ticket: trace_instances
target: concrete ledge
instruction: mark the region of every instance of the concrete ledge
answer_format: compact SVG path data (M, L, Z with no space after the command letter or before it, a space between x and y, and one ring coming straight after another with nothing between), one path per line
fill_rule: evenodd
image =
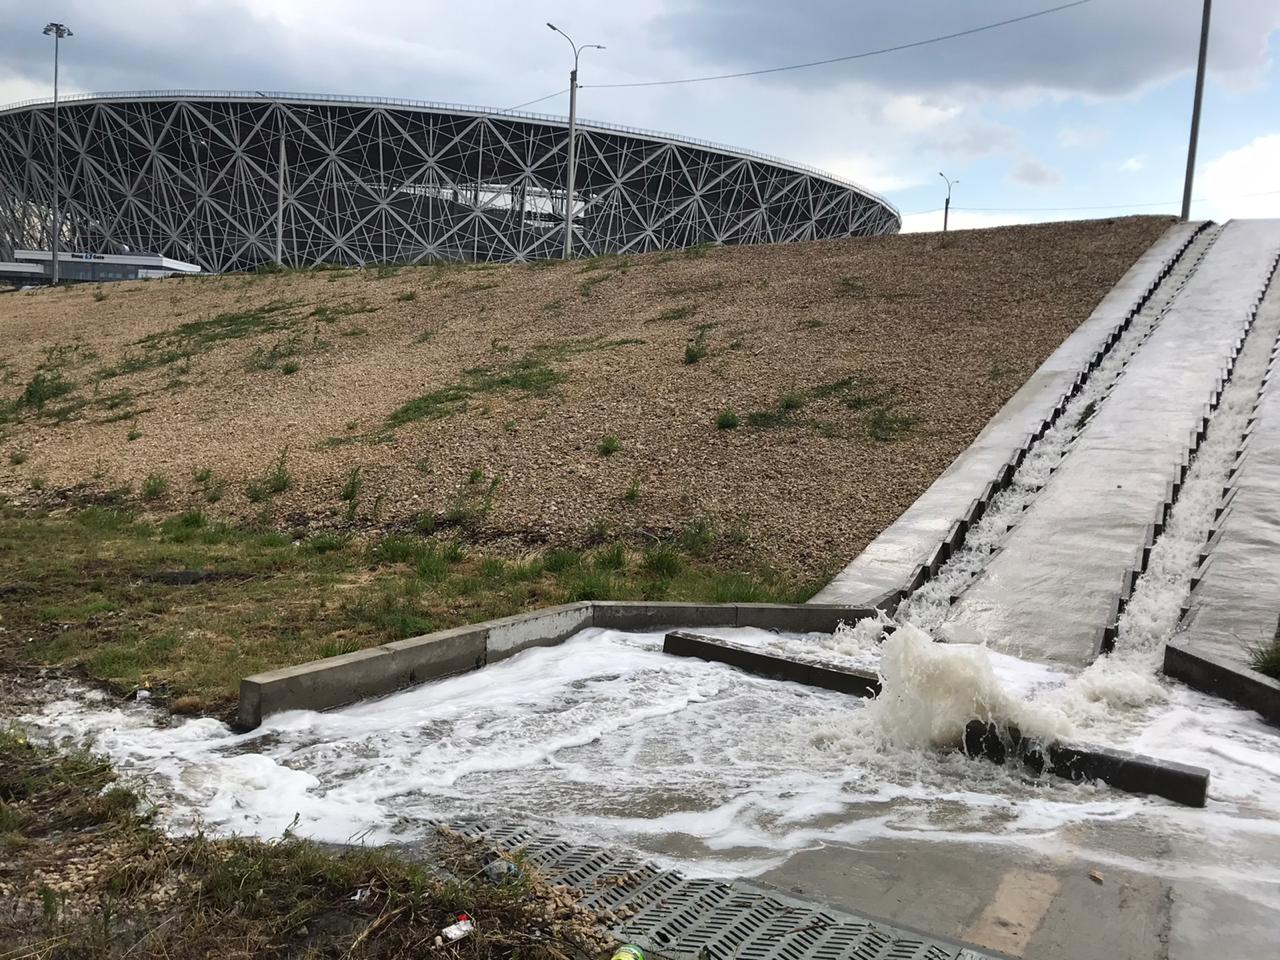
M1163 671L1166 675L1179 680L1199 691L1229 700L1241 706L1255 711L1272 724L1280 724L1280 682L1240 664L1203 652L1196 651L1193 643L1180 640L1167 642L1165 649Z
M428 635L387 643L380 648L394 655L401 685L409 685L481 667L487 662L487 632L484 627L467 626Z
M680 631L673 631L665 636L663 650L667 654L724 663L754 675L865 697L873 697L879 694L881 687L879 677L873 672L811 664L763 653L727 642Z
M852 623L875 615L876 610L866 607L853 607L836 604L806 604L800 605L753 603L735 604L737 614L736 625L740 627L751 627L803 633L808 632L832 633L843 623Z
M1022 737L1016 729L1004 730L980 720L973 720L966 726L964 746L966 754L1003 764L1012 758L1037 773L1046 772L1070 781L1097 780L1127 792L1155 795L1187 806L1205 807L1210 773L1206 769L1100 747L1080 747L1057 743L1046 745Z
M580 602L552 607L487 622L483 625L487 630L487 652L489 661L504 659L531 647L556 645L579 631L593 625L593 609L590 603Z
M655 627L688 626L737 626L737 607L733 604L718 604L630 601L598 601L593 604L593 626L621 630L637 630Z
M238 718L241 725L248 728L256 727L267 714L294 709L314 708L315 704L336 705L389 692L398 686L398 672L395 657L380 646L318 661L258 674L241 681Z
M834 605L652 603L644 602L580 602L553 607L389 643L369 649L253 675L241 680L237 724L243 729L256 728L268 715L294 709L324 710L475 669L533 647L555 645L591 626L628 630L647 630L675 626L747 626L796 632L833 632L840 623L851 623L875 614L875 610Z

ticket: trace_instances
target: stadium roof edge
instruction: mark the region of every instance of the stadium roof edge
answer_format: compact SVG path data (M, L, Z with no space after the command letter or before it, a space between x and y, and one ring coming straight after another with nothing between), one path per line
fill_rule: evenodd
M201 100L216 99L258 101L280 101L334 105L396 107L430 111L510 118L535 122L567 125L568 118L555 115L403 98L373 97L336 94L316 94L289 92L175 89L171 90L96 92L59 96L59 105L91 101L132 100ZM610 133L620 133L700 148L760 161L823 179L842 187L856 191L886 207L901 221L901 212L894 204L875 191L821 169L761 152L692 137L648 129L588 120L578 118L578 128ZM36 98L0 106L0 115L53 105L53 98Z

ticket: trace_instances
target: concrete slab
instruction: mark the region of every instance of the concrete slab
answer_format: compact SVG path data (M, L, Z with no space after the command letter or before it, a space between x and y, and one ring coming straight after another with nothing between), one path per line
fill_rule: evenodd
M1104 866L1104 884L1091 879L1088 871L1100 864L1068 854L1038 855L1012 847L996 848L939 840L879 839L854 846L830 845L798 853L761 878L784 889L838 906L857 903L860 909L1026 960L1169 960L1163 936L1169 927L1169 884L1158 877ZM1149 854L1153 839L1134 835L1127 842Z
M1108 398L980 577L955 605L943 631L955 641L986 642L995 650L1032 660L1083 665L1098 655L1102 629L1109 624L1123 585L1146 541L1150 526L1161 519L1170 481L1176 479L1194 433L1200 430L1206 407L1238 345L1280 246L1280 221L1234 221L1228 224L1164 319L1132 361Z
M500 660L535 646L546 646L558 644L574 634L593 625L592 603L580 602L552 607L487 622L483 625L487 631L487 657L490 662Z
M826 587L812 598L813 603L877 606L897 592L906 589L917 568L928 565L953 524L964 516L974 501L984 498L984 488L997 476L1004 464L1017 460L1030 435L1038 433L1099 352L1111 342L1117 330L1150 293L1206 222L1174 225L1138 259L1089 316L1045 362L995 416L974 441L921 496Z

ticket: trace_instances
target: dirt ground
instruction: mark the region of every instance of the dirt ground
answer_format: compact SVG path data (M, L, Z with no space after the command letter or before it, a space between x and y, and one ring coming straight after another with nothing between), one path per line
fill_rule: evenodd
M122 283L0 295L0 492L23 504L67 489L120 490L162 514L197 506L218 517L321 526L364 522L448 524L466 515L488 539L524 544L579 542L605 529L660 537L703 518L739 550L780 571L814 573L839 569L925 489L1170 222L1168 218L1142 217L1013 227L939 235L911 235L527 265L394 267Z

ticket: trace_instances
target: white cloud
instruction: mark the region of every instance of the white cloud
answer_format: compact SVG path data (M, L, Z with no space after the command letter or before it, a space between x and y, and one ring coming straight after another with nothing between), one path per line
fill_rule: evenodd
M878 157L867 154L847 154L819 157L812 165L836 176L881 193L914 187L929 181L921 176L901 169L893 170L883 157Z
M46 82L42 83L32 79L14 75L0 76L0 106L35 99L50 99L52 95L52 77ZM77 88L63 84L60 91L68 94L80 92Z
M1121 163L1119 168L1122 172L1135 173L1139 172L1145 168L1145 160L1143 156L1131 156Z
M948 230L976 229L1032 222L1039 219L1030 213L1006 212L969 212L961 210L952 210L948 222ZM940 210L904 215L901 233L905 233L941 231L943 222L943 212Z
M1017 165L1009 174L1009 179L1019 184L1035 187L1042 187L1055 185L1062 180L1062 174L1058 171L1048 167L1037 160L1028 159Z
M1221 221L1232 217L1249 218L1280 217L1280 132L1258 137L1245 146L1229 151L1205 164L1197 178L1195 194L1201 200L1196 205L1195 214Z
M1108 140L1109 132L1100 127L1084 126L1082 127L1066 127L1059 131L1057 139L1061 146L1068 149L1073 149L1098 145Z
M944 103L935 99L914 95L898 95L889 97L882 107L886 119L905 131L914 132L932 129L959 117L963 110L961 105Z

